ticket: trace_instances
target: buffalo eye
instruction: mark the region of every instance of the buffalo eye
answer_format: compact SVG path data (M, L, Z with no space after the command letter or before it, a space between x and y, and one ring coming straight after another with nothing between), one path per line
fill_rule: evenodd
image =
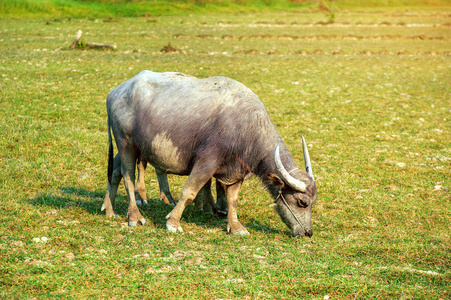
M299 199L298 197L297 202L299 206L304 208L308 206L308 203L302 199L300 197Z

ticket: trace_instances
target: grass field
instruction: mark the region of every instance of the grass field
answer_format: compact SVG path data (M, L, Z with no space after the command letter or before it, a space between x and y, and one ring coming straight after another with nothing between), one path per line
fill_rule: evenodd
M338 10L331 25L330 14L313 9L294 11L199 14L132 18L7 18L0 19L0 167L0 299L82 298L228 299L451 299L451 145L450 100L451 64L451 7L424 8ZM296 160L303 165L301 134L307 139L318 188L318 201L313 210L313 238L294 239L271 207L272 200L258 180L253 178L245 182L241 192L238 214L241 222L252 233L248 238L226 235L226 221L188 208L182 218L183 234L169 234L165 228L165 216L171 208L158 201L158 188L155 175L150 171L146 181L149 206L141 211L149 223L132 229L126 226L127 201L124 188L120 187L117 202L118 219L107 219L100 211L107 183L107 136L105 98L109 90L143 70L178 71L200 77L222 75L237 79L252 89L261 99ZM83 41L118 45L115 51L68 49L78 29L83 30ZM179 197L185 178L172 175L169 179L174 197ZM168 43L177 50L171 53L160 52Z

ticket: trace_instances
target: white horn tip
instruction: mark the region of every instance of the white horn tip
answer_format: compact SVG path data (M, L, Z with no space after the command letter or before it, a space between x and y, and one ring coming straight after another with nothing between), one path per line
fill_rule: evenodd
M305 165L307 173L311 176L313 180L315 180L314 177L312 170L310 158L309 156L307 144L306 145L305 140L303 136L302 135L302 140L303 150Z

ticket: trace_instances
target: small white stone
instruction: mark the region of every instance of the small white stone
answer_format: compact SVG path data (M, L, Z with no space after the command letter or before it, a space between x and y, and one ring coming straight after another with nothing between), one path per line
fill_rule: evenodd
M402 168L403 167L407 166L406 165L406 164L402 162L399 162L395 164L397 165L397 166Z
M12 244L18 247L22 247L25 246L25 243L21 241L13 241Z

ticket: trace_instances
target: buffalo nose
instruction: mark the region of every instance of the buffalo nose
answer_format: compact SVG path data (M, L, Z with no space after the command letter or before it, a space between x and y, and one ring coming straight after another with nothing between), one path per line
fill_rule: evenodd
M311 228L309 231L308 229L305 233L305 236L310 237L313 235L313 232Z

